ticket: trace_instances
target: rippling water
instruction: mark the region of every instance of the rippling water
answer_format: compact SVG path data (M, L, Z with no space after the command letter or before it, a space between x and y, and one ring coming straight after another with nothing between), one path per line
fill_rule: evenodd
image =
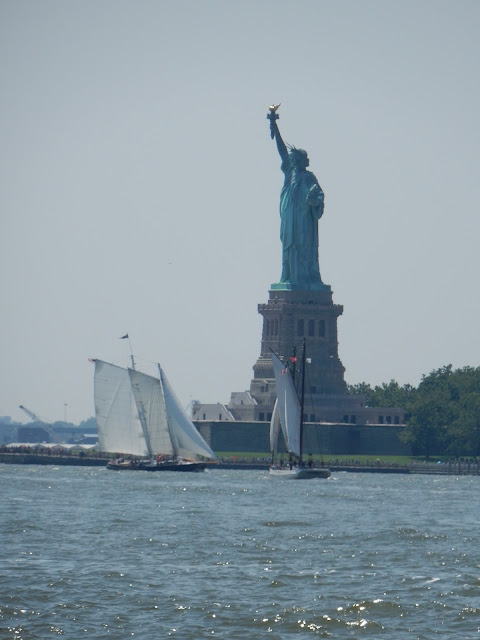
M202 474L114 472L99 468L0 465L1 509L0 639L42 640L63 635L69 638L202 638L283 639L317 637L326 638L480 639L479 477L420 476L338 473L327 481L288 481L269 477L265 471L212 471Z

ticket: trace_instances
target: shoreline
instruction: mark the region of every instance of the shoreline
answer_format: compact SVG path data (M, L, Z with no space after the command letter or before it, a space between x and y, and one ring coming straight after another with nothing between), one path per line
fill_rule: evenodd
M446 475L480 475L480 463L460 462L453 462L439 465L433 463L415 464L408 466L363 465L351 465L337 464L325 465L332 473L343 472L397 474ZM10 453L0 452L0 464L41 465L66 466L86 466L105 467L111 458L75 455L61 455L30 453ZM213 470L269 470L269 464L264 462L220 462L216 464L210 464L206 467Z
M0 463L6 464L41 465L70 466L106 466L109 458L98 457L71 455L36 454L32 453L8 453L0 452Z

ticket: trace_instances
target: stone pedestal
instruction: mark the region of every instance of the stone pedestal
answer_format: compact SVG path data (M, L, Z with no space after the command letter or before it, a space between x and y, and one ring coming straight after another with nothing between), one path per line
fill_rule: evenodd
M345 371L338 354L337 319L343 312L343 307L333 303L330 287L323 285L323 289L307 291L272 288L269 292L269 299L267 303L258 305L258 311L263 317L263 326L260 355L253 368L254 376L250 386L250 393L259 405L257 409L258 419L269 419L276 398L275 383L271 354L272 349L285 363L296 350L299 366L303 342L305 338L307 360L305 382L305 418L311 421L342 421L345 415L364 406L362 396L348 395L344 378Z

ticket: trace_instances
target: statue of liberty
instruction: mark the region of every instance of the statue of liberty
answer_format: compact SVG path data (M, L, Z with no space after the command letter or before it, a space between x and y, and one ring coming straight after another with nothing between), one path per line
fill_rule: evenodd
M306 151L285 144L280 134L276 121L279 117L276 112L279 105L270 107L270 113L266 116L270 121L271 137L275 139L282 162L281 167L285 177L280 199L280 236L282 244L282 273L280 283L271 287L277 289L322 290L330 287L323 284L320 276L318 254L318 221L324 212L324 194L314 174L307 170L309 160Z

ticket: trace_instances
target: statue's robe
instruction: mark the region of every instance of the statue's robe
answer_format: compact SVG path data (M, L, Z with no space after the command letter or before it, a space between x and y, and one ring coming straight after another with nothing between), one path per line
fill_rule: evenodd
M313 284L321 282L318 258L318 221L322 216L324 208L324 194L314 174L307 170L295 170L290 156L282 162L282 170L285 175L285 179L280 198L280 208L281 224L280 233L283 249L281 282L298 285L307 284Z

